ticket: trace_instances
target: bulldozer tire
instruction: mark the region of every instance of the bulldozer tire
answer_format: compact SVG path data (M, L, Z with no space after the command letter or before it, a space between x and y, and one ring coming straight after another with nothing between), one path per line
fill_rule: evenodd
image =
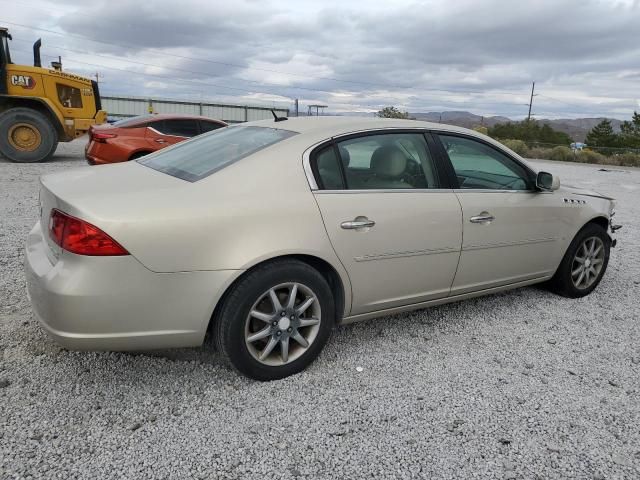
M22 163L42 162L51 158L57 147L58 141L57 131L45 115L33 109L20 107L7 110L0 115L0 154L11 161Z

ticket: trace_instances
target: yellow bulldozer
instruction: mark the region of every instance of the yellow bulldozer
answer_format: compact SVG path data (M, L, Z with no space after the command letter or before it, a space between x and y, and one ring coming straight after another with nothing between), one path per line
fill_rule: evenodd
M34 59L34 66L17 65L12 63L9 48L11 36L6 28L0 27L0 155L14 162L38 162L45 161L53 155L59 142L68 142L86 133L92 125L104 123L108 114L102 109L100 96L97 82L87 78L63 72L61 62L52 62L51 68L42 67L40 51L41 41L36 41L33 47Z

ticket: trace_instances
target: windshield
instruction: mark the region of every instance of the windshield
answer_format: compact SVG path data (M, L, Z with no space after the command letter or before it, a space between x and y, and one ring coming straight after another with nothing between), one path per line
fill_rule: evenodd
M296 132L280 129L261 127L227 127L210 132L138 160L140 164L179 178L192 182L197 181L239 160L296 134Z

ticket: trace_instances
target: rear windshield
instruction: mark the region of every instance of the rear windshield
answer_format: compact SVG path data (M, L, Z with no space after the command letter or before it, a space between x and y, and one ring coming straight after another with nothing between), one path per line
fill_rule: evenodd
M280 129L260 127L234 127L222 128L181 143L138 160L140 164L179 178L192 182L202 179L234 162L290 137L297 133Z
M138 124L144 123L145 120L152 120L154 117L154 115L143 115L141 116L131 117L113 122L112 125L123 128L125 127L134 126Z

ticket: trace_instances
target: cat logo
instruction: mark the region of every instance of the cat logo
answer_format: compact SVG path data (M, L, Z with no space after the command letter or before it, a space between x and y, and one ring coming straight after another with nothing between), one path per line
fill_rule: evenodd
M33 77L26 75L11 75L11 84L15 86L19 86L25 89L33 89L36 83Z

